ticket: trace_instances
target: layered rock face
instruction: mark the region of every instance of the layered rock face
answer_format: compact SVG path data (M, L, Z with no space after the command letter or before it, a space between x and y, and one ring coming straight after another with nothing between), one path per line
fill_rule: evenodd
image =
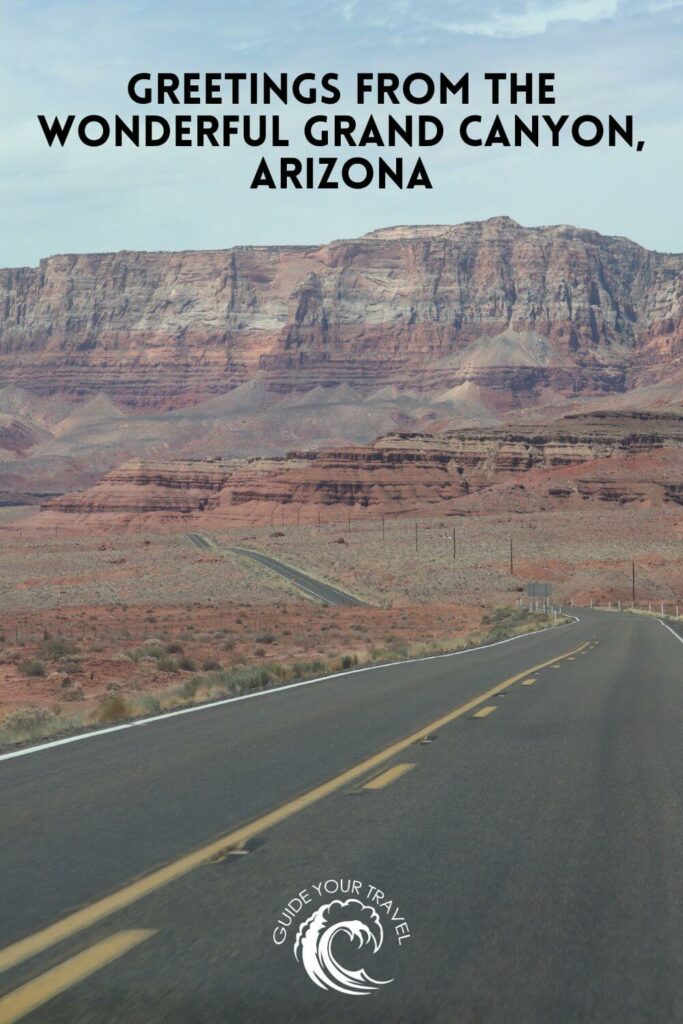
M154 515L168 522L183 520L208 528L252 523L315 522L318 516L343 518L349 513L375 515L465 514L498 507L512 511L535 511L546 502L553 504L590 500L657 503L683 503L683 415L613 414L572 417L528 430L505 431L501 429L449 431L434 435L420 434L389 435L368 446L345 447L323 452L301 452L277 459L133 462L118 468L89 490L52 500L45 505L46 512L110 517L109 521L130 522L132 517Z
M393 228L318 247L250 247L222 251L169 253L135 252L49 257L37 267L0 271L0 387L13 383L41 394L81 398L103 391L123 407L153 410L197 402L257 377L280 394L346 382L366 393L386 384L432 393L470 383L499 393L501 409L533 404L543 388L570 395L604 393L656 382L680 366L683 358L683 256L656 254L628 241L570 227L524 228L505 217L455 226Z

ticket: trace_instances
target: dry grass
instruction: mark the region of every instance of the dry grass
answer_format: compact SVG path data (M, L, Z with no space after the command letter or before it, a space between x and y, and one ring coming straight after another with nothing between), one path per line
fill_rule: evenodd
M649 509L639 506L535 515L488 514L419 520L417 551L413 521L387 521L383 539L381 521L354 516L351 522L315 526L239 529L214 534L220 550L200 552L180 534L154 533L23 539L0 532L0 741L8 745L104 722L114 722L264 685L272 685L353 665L432 653L531 627L516 611L495 622L491 608L514 605L530 578L552 581L559 601L573 596L577 602L629 600L631 558L635 561L640 600L672 601L683 596L683 525L677 508ZM371 608L323 608L266 569L224 549L249 544L354 593L376 606ZM514 546L514 575L509 566L510 536ZM457 545L453 559L452 529L455 525Z
M35 537L26 540L4 533L0 538L0 607L6 612L36 612L52 608L95 606L148 605L156 609L168 605L203 603L252 602L271 604L288 597L291 592L266 570L249 566L237 557L226 560L192 547L182 534L121 534L80 537Z
M331 658L317 658L285 664L275 661L228 667L211 667L198 674L186 674L182 681L151 691L141 689L123 694L118 687L110 685L108 692L85 712L73 714L60 707L50 708L31 705L19 708L8 714L0 724L0 750L98 725L110 725L183 707L227 698L308 678L346 671L355 667L451 652L560 624L567 620L560 618L556 621L544 615L533 615L523 609L500 608L483 618L481 628L467 635L415 643L399 642L393 637L383 646L357 653L344 653ZM155 660L160 663L169 656L163 646L155 645L129 651L131 661ZM179 674L180 666L164 670Z
M509 601L530 578L552 581L559 600L626 599L630 596L630 562L635 559L641 598L666 601L683 596L683 528L680 511L675 506L653 509L637 505L524 515L484 514L420 520L416 551L414 521L387 519L383 541L381 522L356 511L351 522L323 522L323 527L280 524L276 527L240 528L213 534L222 548L248 544L279 557L379 605L454 602L492 605ZM0 535L0 605L6 613L31 613L53 608L140 605L156 609L176 605L241 603L267 605L300 600L300 593L264 568L232 554L198 551L181 534L158 532L53 537L37 536L23 540L6 532ZM514 545L514 575L509 572L509 539ZM452 530L456 528L457 550L453 559Z
M291 600L272 605L232 604L220 607L193 605L160 608L114 607L59 609L8 618L0 635L0 718L19 706L31 704L57 709L76 703L87 717L108 692L119 692L130 698L143 691L156 692L195 673L225 670L274 662L289 665L320 659L367 657L370 651L392 644L411 644L417 636L429 641L471 633L480 624L481 610L458 606L418 606L408 609L327 608L313 602ZM29 676L23 671L32 661L39 661L43 673Z
M262 528L213 534L223 548L237 543L239 537L248 537L245 543L349 590L361 598L384 605L458 601L491 605L509 601L530 580L551 581L558 600L590 603L590 599L627 600L631 591L631 560L635 560L640 598L670 601L683 594L683 521L678 508L625 507L533 515L476 515L418 521L418 550L415 546L415 522L386 520L384 540L380 520L365 520L358 514L351 524L325 525L322 531L314 527L278 526L277 530ZM513 543L514 573L510 574L510 539ZM453 528L456 533L456 558L453 554Z

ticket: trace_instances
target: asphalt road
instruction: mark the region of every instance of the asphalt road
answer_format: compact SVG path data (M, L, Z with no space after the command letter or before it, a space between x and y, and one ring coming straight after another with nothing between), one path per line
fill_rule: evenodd
M251 559L257 562L287 580L300 590L309 595L317 598L327 605L340 606L361 606L366 603L339 589L324 583L276 559L251 549L235 547L228 550Z
M206 536L200 533L187 533L186 536L189 542L200 551L208 551L213 550L214 546Z
M0 886L0 1022L260 1022L572 1022L683 1022L683 689L683 647L679 638L652 619L585 611L579 623L476 652L357 672L0 761ZM351 915L384 940L376 952L338 932L331 946L345 980L368 976L388 983L361 997L318 988L294 955L295 934L312 913L336 897L314 888L325 880L349 888L365 906ZM336 971L308 922L302 961L332 978ZM303 891L302 908L290 901Z

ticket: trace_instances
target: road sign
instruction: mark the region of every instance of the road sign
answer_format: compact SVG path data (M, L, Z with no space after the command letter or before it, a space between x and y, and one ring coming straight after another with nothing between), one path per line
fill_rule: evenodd
M527 597L550 597L552 594L552 584L548 583L534 582L529 582L527 585Z

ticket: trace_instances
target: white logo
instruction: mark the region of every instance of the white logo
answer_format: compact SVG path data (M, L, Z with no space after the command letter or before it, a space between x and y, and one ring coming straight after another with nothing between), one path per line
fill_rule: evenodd
M410 936L409 927L398 906L375 886L348 879L329 879L301 891L287 903L278 920L272 937L276 945L282 945L290 935L289 928L294 925L301 911L314 902L313 891L321 898L326 895L351 894L349 898L332 900L321 904L299 923L293 945L294 957L304 968L308 976L319 988L349 995L368 995L391 983L392 978L376 979L363 967L351 968L343 965L339 958L346 944L347 957L350 942L357 963L360 951L373 956L383 947L386 929L394 932L398 945ZM343 936L348 942L336 943L338 936Z
M301 961L311 980L319 987L353 995L364 995L377 990L382 985L387 984L394 979L378 980L371 978L364 969L354 971L345 969L335 958L332 949L333 940L338 933L345 933L350 940L357 941L360 949L371 944L373 954L379 950L383 941L383 930L379 916L373 908L354 898L343 902L338 900L323 905L301 924L296 938L294 953L296 959Z

